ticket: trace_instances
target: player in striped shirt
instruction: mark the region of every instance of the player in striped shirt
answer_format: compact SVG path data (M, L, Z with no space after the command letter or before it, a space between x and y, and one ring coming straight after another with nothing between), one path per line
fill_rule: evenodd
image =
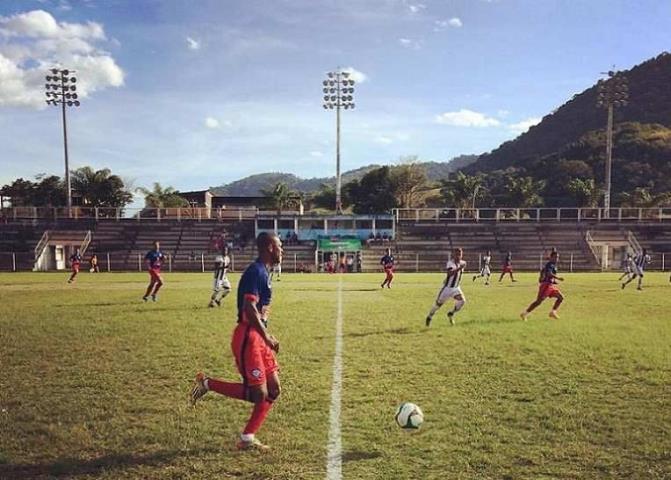
M485 285L489 285L491 274L490 264L491 260L491 251L488 250L486 254L482 258L482 267L479 274L473 276L473 283L478 278L482 277L486 277Z
M225 247L224 249L223 255L219 255L215 258L213 287L213 291L211 296L211 300L209 304L209 308L213 308L221 305L221 301L231 292L231 285L229 280L227 277L227 273L230 266L230 260L227 249Z
M555 302L549 315L552 318L558 319L558 310L564 298L557 285L557 281L563 281L562 277L557 276L557 264L559 255L555 248L550 254L549 260L545 265L541 271L539 280L540 284L536 300L529 305L526 310L521 313L520 317L526 321L529 314L543 302L547 298L555 298Z
M464 251L460 248L456 248L453 253L453 258L448 261L446 265L447 274L443 285L437 297L434 305L426 318L426 327L430 326L433 316L447 300L454 299L455 303L453 309L449 311L447 315L451 325L454 325L454 315L463 308L466 302L465 296L460 288L460 284L466 264L466 262L462 259Z
M391 248L386 248L386 254L381 258L380 263L383 267L386 276L385 279L381 285L381 289L387 286L387 288L391 288L391 284L394 278L394 273L395 261L394 257L391 253Z
M622 265L623 273L619 279L619 281L626 277L629 279L634 271L633 257L628 251L622 261Z
M644 270L647 264L651 263L651 257L647 254L647 250L644 248L641 253L640 253L634 257L633 262L634 269L628 280L622 284L622 290L633 280L638 277L638 284L637 289L642 291L642 282L644 274Z

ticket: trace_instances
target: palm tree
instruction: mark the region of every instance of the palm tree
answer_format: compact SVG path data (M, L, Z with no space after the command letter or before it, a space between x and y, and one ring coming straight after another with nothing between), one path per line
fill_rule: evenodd
M289 189L286 183L282 182L278 182L271 189L262 189L261 191L270 205L277 210L277 215L281 217L282 210L290 206L296 201L297 193Z
M466 209L473 207L477 198L482 196L485 190L483 186L483 180L481 176L471 176L459 171L451 178L441 180L440 194L447 205L455 208Z
M152 190L142 187L137 188L136 190L145 196L145 208L172 208L188 206L188 201L179 195L179 192L170 186L163 188L159 182L155 182Z
M72 172L71 178L73 191L80 195L84 206L101 207L122 207L131 202L132 202L132 194L127 190L123 181L120 177L111 173L110 169L107 168L95 171L89 166L85 166Z
M621 194L621 207L640 208L653 208L663 206L667 206L671 204L671 193L668 192L656 194L650 191L650 189L646 187L636 187L631 193L625 192Z

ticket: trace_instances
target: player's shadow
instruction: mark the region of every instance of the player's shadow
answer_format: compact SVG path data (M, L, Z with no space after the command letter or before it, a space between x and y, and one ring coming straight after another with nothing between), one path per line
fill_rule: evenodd
M94 475L115 469L139 466L160 466L181 455L187 455L187 452L173 450L171 451L161 451L145 455L129 454L111 454L92 459L86 459L66 458L57 460L51 463L27 464L0 464L0 478L17 479L32 479L38 477L56 478L61 477L70 477L82 475ZM210 452L216 452L213 448Z
M366 460L370 460L382 457L382 453L378 452L349 451L351 452L344 452L342 455L342 462L350 462Z
M413 334L417 333L417 330L412 328L406 327L400 327L402 328L397 328L385 330L362 332L356 332L348 333L343 335L344 337L353 338L359 338L371 336L376 335L404 335Z
M487 325L505 324L514 323L524 323L518 316L514 316L508 317L501 317L484 319L472 320L465 320L462 322L457 322L456 327L477 328L478 326Z

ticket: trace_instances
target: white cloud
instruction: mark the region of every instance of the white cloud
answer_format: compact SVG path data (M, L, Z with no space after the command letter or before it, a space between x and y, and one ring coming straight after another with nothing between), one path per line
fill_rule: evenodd
M324 156L323 152L319 151L311 151L310 154L310 156L317 158L323 157Z
M456 28L459 28L463 26L463 24L460 18L456 17L452 17L448 22L449 26Z
M420 41L406 38L399 38L399 44L404 47L412 49L417 50L421 49L421 45L422 46Z
M217 129L220 127L220 123L216 118L209 116L205 118L205 126L210 129Z
M190 50L199 50L201 46L201 43L191 37L187 36L186 39L187 45Z
M390 138L386 136L378 136L373 139L374 142L383 145L387 145L393 143L393 139Z
M407 4L408 8L412 14L416 14L425 9L426 9L426 5L421 3L417 3L415 4Z
M504 118L506 117L511 113L507 110L503 109L499 109L497 112L497 116L501 118Z
M500 124L499 120L481 113L466 109L460 109L459 111L451 112L446 112L435 116L435 121L440 124L463 127L474 127L479 128L499 126Z
M516 123L508 125L508 129L515 133L521 134L527 131L531 127L538 124L543 119L539 117L531 117Z
M350 66L351 67L344 68L342 71L350 74L350 78L356 82L357 83L362 83L367 81L368 80L368 76L362 72Z
M96 43L107 40L103 26L95 22L77 23L59 22L49 13L42 10L36 10L9 16L0 16L0 79L0 106L45 108L44 77L52 67L60 67L74 70L78 79L77 92L82 99L94 92L111 87L118 87L124 85L124 72L110 55L97 47Z

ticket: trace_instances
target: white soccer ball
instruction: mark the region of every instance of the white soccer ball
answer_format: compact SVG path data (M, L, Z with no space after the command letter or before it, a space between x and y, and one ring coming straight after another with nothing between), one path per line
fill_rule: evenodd
M395 420L400 427L404 429L418 429L422 424L424 420L424 416L422 411L419 406L409 402L403 402L398 408L395 415Z

